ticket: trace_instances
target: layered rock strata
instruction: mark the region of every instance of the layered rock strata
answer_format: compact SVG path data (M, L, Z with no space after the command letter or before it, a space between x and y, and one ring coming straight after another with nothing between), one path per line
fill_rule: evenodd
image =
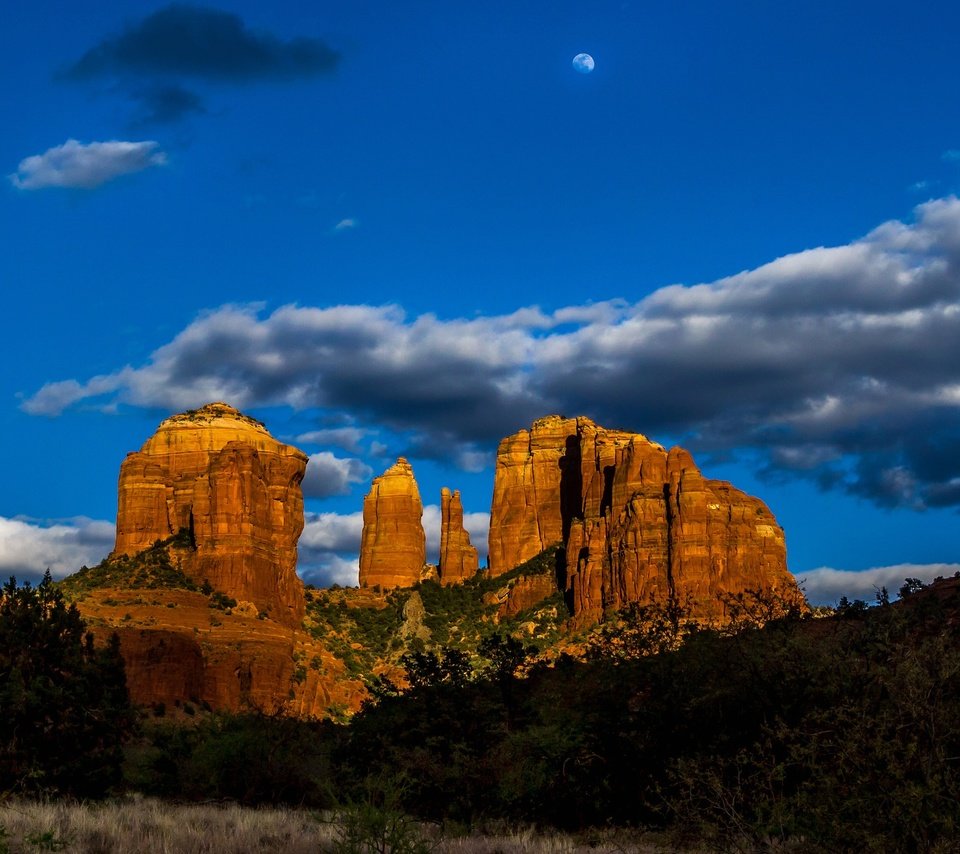
M284 625L299 626L304 614L303 587L296 574L297 544L304 522L301 485L308 457L298 449L275 440L262 424L224 403L211 403L199 409L167 418L138 452L128 454L120 470L116 545L113 554L133 555L180 532L188 532L193 548L183 555L181 569L198 583L206 582L231 597L249 603Z
M230 613L209 607L209 598L198 592L168 589L140 590L134 604L128 590L105 588L88 593L78 604L85 619L92 623L98 640L105 642L114 631L119 637L131 700L139 706L164 706L169 713L188 704L222 711L259 711L270 715L279 712L306 717L324 717L337 707L356 710L367 695L362 682L347 672L342 662L329 651L320 639L239 608ZM297 672L298 661L315 664Z
M576 442L577 420L551 416L535 421L530 431L523 430L500 441L496 458L488 550L489 573L493 576L500 575L564 539L563 519L572 517L574 509L568 505L574 496L579 503L579 495L573 485L567 490L566 501L561 494L561 480L567 457L567 442Z
M440 582L445 585L455 584L472 577L477 573L479 567L478 550L471 544L469 534L464 527L463 518L463 509L459 490L452 492L445 486L441 491L441 526L440 549L438 570Z
M563 543L566 556L565 577L558 580L568 594L576 623L587 623L629 603L674 600L690 607L695 615L707 619L724 619L724 596L749 590L766 591L803 599L792 576L787 572L784 533L765 504L724 482L704 479L688 452L676 447L669 452L640 434L604 429L586 418L568 419L551 416L500 442L490 526L490 571L498 575L556 543Z
M382 590L413 586L421 580L426 558L426 544L422 520L423 508L413 470L408 461L402 457L380 476L374 479L370 491L364 499L362 536L359 569L359 583L361 587L378 587Z

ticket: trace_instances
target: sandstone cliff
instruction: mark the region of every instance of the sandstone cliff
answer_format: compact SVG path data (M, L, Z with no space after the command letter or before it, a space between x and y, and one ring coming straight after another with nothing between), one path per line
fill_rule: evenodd
M585 418L569 419L551 416L501 442L498 452L490 531L490 570L497 575L557 542L564 544L566 555L565 586L577 624L598 620L604 611L635 602L676 600L690 605L697 617L723 619L723 595L748 590L776 591L791 597L800 597L794 578L787 572L784 534L766 505L724 482L704 479L687 452L677 447L669 452L639 434L605 429Z
M401 458L381 476L374 478L370 492L365 496L363 511L363 527L359 568L359 583L361 587L379 587L383 590L413 586L421 580L426 558L426 546L422 520L423 507L412 468L406 459Z
M491 514L488 563L490 575L499 575L564 539L563 518L572 518L572 508L566 506L577 491L571 483L565 499L561 494L561 480L566 462L569 442L576 443L577 420L551 416L535 421L530 431L523 430L500 441L497 454Z
M128 454L120 470L116 545L113 554L132 555L183 530L189 532L194 549L183 557L182 570L199 583L206 582L231 597L250 603L282 624L299 625L304 613L302 585L296 574L297 542L304 524L301 484L308 458L300 450L276 441L263 425L224 403L211 403L200 409L167 418L138 452Z
M184 590L102 588L85 594L76 604L100 641L118 633L131 700L141 706L165 706L169 713L186 705L222 711L254 711L323 717L338 708L356 710L367 694L362 682L351 675L325 645L307 632L293 629L271 620L258 618L253 609L211 609L209 599L200 592ZM298 662L314 662L308 668Z
M438 572L440 582L445 585L457 583L472 577L477 573L479 566L477 549L471 545L469 534L464 527L463 518L463 509L459 490L452 492L445 486L441 491L441 534Z

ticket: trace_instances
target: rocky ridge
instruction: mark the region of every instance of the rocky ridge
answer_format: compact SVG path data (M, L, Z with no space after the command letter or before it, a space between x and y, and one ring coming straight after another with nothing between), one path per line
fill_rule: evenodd
M602 428L588 419L550 416L503 440L498 451L491 516L489 572L478 572L478 556L465 529L459 491L442 490L440 566L426 567L421 496L410 464L402 458L374 481L364 503L360 588L305 592L294 572L297 539L303 526L302 479L307 456L273 439L264 426L223 403L166 419L139 452L128 455L121 468L117 542L113 554L100 565L63 582L100 638L117 629L134 700L143 705L187 706L337 717L358 708L379 673L402 679L400 658L405 650L450 643L467 650L497 629L522 634L558 651L571 635L630 603L678 601L700 619L723 621L725 595L754 590L801 597L786 569L783 533L765 504L724 482L704 478L686 450L667 450L639 434Z
M765 504L724 482L704 479L689 453L678 447L668 451L640 434L602 428L588 419L550 416L502 441L498 450L490 529L490 572L495 575L559 542L567 555L561 584L566 591L575 624L586 625L627 604L675 601L689 607L695 617L722 621L725 614L724 597L747 590L768 591L802 600L795 581L787 570L784 533Z

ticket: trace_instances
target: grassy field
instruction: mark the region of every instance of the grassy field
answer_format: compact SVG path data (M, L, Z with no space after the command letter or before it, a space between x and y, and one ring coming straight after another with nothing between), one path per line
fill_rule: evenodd
M321 852L374 852L460 854L571 854L578 852L655 854L677 850L621 832L616 834L599 833L581 838L526 829L502 830L469 836L445 834L437 827L416 825L400 817L383 825L362 816L339 821L334 816L293 809L255 809L220 804L176 805L152 799L132 799L120 802L91 804L10 800L0 802L0 853L57 851L73 854L251 854L274 852L285 854L317 854Z

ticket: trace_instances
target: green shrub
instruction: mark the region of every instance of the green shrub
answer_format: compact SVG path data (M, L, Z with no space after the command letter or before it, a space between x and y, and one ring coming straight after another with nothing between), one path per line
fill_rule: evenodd
M134 716L127 694L124 668L116 634L104 648L96 648L75 606L67 604L62 593L47 574L38 586L18 586L12 577L0 590L0 741L0 790L73 794L82 797L101 797L120 780L122 745L133 728Z

